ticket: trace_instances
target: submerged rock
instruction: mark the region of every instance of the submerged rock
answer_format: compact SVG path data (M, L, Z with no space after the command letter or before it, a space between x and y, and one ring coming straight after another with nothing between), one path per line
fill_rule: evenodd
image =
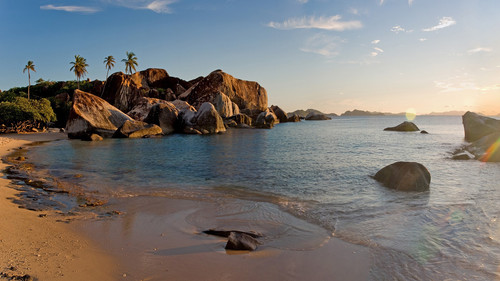
M119 128L118 128L113 137L118 138L142 138L148 136L152 136L162 134L162 128L154 124L148 124L144 122L138 121L132 120L134 121L127 121Z
M73 104L67 121L66 128L69 138L84 138L93 134L97 134L103 137L111 137L117 129L125 123L126 120L134 120L104 100L96 96L76 89L73 98Z
M404 122L394 127L389 127L384 129L384 131L392 131L407 132L420 131L420 130L414 123L406 121L404 121Z
M103 139L100 135L96 134L91 134L90 136L86 136L81 139L84 141L102 141Z
M404 191L425 191L429 190L431 176L428 170L422 164L414 162L397 162L383 168L375 174L374 179L378 181L388 188Z

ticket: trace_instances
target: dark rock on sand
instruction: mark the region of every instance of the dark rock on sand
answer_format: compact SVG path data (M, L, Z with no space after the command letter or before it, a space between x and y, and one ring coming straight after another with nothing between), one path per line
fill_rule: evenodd
M117 129L125 123L126 120L134 120L104 100L96 96L76 89L73 98L73 104L67 121L66 128L69 138L82 138L90 136L95 133L103 137L111 137Z
M196 108L200 108L203 103L208 102L213 103L216 96L220 91L225 95L241 109L246 109L263 111L267 109L267 105L268 99L266 90L256 82L240 80L220 70L215 70L206 77L202 79L195 85L189 89L183 94L180 97Z
M414 162L397 162L383 168L375 174L374 179L378 181L388 188L404 191L424 191L429 190L431 176L429 172L422 164Z
M392 131L407 132L420 131L420 130L415 124L411 122L406 121L394 127L389 127L384 129L384 131Z
M305 120L315 121L320 120L330 120L332 119L324 114L317 112L310 112L305 118Z
M132 120L134 121L127 121L119 128L118 128L113 137L118 138L142 138L148 136L152 136L162 134L162 129L158 125L145 123L145 122L138 121Z
M473 142L493 133L500 133L500 120L483 116L472 112L466 112L462 117L463 124L465 133L465 140L469 142Z
M257 233L253 232L247 232L235 230L222 230L208 229L210 230L201 231L206 234L211 235L222 237L229 237L229 235L233 232L238 233L242 233L254 238L259 238L263 237L262 234Z
M231 232L228 238L228 241L225 247L225 249L230 250L235 250L252 251L256 250L259 243L256 239L249 235L244 233L235 232Z

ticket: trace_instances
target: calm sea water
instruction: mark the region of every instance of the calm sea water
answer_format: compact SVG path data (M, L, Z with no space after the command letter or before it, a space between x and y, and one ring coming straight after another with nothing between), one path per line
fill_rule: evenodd
M69 178L76 173L85 175L75 181L89 190L94 190L117 199L140 195L161 196L201 200L221 197L271 203L291 214L330 232L345 241L370 247L375 261L371 274L373 280L494 280L500 278L500 225L497 220L500 213L500 164L474 161L456 161L449 159L451 152L463 143L463 129L460 117L419 117L413 122L431 134L386 132L382 128L398 125L405 117L339 117L332 120L281 124L271 130L230 130L226 134L209 136L174 135L162 138L130 140L107 140L95 143L76 141L56 142L33 149L30 157L56 177ZM408 193L393 191L381 186L370 177L383 167L397 161L416 161L427 167L432 176L430 192Z

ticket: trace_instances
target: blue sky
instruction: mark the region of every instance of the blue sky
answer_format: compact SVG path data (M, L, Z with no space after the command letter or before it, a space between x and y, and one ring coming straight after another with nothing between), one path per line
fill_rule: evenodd
M373 111L402 112L412 108L419 114L435 111L470 110L493 114L500 113L500 16L500 3L496 0L349 0L300 0L250 1L228 0L202 1L192 0L0 0L0 90L27 85L27 75L21 72L29 59L34 61L37 72L32 75L32 82L40 78L57 81L75 79L69 70L75 54L83 56L89 64L87 78L104 80L106 72L103 62L105 56L112 55L118 60L113 71L124 71L122 60L128 50L137 54L140 70L155 67L166 69L170 74L187 80L206 75L217 68L242 79L257 81L268 91L270 105L277 104L287 110L314 108L327 112L341 113L354 108Z

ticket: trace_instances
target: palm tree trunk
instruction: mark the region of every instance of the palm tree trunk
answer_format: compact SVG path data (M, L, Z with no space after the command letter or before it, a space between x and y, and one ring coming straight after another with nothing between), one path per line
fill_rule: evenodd
M28 68L28 76L29 80L28 93L28 100L30 100L30 72Z

